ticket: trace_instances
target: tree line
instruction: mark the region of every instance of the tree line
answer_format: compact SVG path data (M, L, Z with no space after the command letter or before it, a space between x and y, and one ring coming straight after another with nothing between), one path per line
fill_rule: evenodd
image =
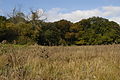
M5 40L9 43L22 44L34 44L36 43L40 45L50 46L59 45L92 45L111 44L119 44L120 42L120 25L113 21L108 21L110 20L100 17L93 17L86 19L82 19L81 21L74 23L71 22L66 20L62 20L54 22L45 22L44 20L40 20L37 11L31 11L31 18L26 17L24 13L22 12L13 10L13 14L8 17L4 16L0 16L0 41L1 43L4 39Z

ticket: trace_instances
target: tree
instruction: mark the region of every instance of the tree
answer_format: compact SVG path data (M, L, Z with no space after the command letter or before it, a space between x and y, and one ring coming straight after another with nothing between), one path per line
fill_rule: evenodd
M117 43L119 42L119 38L118 40L120 33L120 26L116 23L112 21L112 22L106 19L99 17L91 17L93 18L85 19L84 19L77 23L75 23L76 25L72 27L71 26L71 31L76 32L78 36L77 37L76 42L75 40L75 44L80 45L84 44L85 45L93 45L98 44L96 45L101 44L110 44Z
M60 33L56 26L55 27L54 23L45 23L43 24L41 30L42 28L41 33L41 35L39 37L39 41L38 39L39 44L46 45L59 45L59 43L61 36L60 38Z
M11 14L8 15L9 18L8 21L13 23L16 24L20 22L26 22L25 18L25 14L21 11L16 9L17 8L14 8Z
M0 16L0 42L4 40L5 40L6 31L6 27L5 23L6 21L6 17L2 16Z

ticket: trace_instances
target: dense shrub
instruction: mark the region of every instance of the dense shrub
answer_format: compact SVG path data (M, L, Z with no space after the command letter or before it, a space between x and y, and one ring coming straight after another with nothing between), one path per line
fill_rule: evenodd
M15 39L18 45L19 44L26 44L30 43L31 44L36 43L42 45L93 45L110 44L116 44L120 43L120 28L119 24L116 23L107 19L99 17L94 17L86 19L84 19L76 23L72 23L69 21L65 20L61 20L56 22L50 23L44 22L40 20L37 18L30 20L25 20L25 17L21 16L17 16L13 18L11 17L7 19L3 16L0 16L0 42L4 41L2 40L6 40L10 43L12 43Z

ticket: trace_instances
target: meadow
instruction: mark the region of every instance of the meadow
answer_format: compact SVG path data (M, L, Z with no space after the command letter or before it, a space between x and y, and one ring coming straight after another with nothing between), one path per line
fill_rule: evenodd
M48 46L30 45L32 46L24 45L22 46L18 45L4 44L0 44L0 80L120 80L120 45L105 45L85 46Z

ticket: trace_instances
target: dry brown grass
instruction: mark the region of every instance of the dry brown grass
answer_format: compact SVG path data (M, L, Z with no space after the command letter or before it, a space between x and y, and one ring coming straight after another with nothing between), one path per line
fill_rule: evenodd
M6 45L0 45L0 80L120 80L120 45L111 45L91 46L77 46L65 47L61 46L57 47L54 46L54 47L34 46L24 46Z

